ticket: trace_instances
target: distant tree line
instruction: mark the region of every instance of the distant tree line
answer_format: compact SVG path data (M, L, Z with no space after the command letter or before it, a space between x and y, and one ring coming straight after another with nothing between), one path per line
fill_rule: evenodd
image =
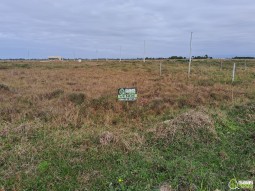
M169 59L186 59L186 57L178 56L173 56L169 57Z
M203 56L192 56L193 59L212 59L212 57L210 57L207 55Z
M188 59L188 58L181 56L172 56L168 57L146 57L146 60L161 60L172 59L176 59L183 60ZM37 58L26 59L24 58L17 58L1 59L0 57L0 60L10 60L14 61L17 60L21 61L26 60L35 60L33 61L42 60L48 60L48 58L41 59ZM192 56L192 59L213 59L213 57L210 57L207 55L203 56ZM255 57L244 57L236 56L231 59L255 59ZM133 59L139 60L143 60L143 58L123 58L123 60L135 60ZM76 60L78 59L85 60L89 60L91 59L85 58L75 58ZM119 58L107 58L107 59L112 60L119 60ZM63 58L63 60L75 60L72 58ZM105 60L106 58L98 58L98 60ZM97 60L96 58L95 58L91 60Z
M233 59L255 59L255 57L241 57L236 56L236 57L231 58Z

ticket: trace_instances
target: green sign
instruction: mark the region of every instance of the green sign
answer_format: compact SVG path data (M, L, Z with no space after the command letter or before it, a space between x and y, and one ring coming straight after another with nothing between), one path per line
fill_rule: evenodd
M119 88L118 91L118 100L121 101L136 101L137 99L137 89L135 88Z
M245 189L249 190L253 190L253 181L251 180L246 180L238 181L234 178L235 179L231 179L228 184L228 185L231 191L232 190Z

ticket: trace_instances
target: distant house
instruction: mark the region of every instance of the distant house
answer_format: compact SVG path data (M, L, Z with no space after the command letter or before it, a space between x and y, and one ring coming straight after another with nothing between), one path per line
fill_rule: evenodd
M48 60L59 60L60 61L64 59L60 56L50 56L49 55Z

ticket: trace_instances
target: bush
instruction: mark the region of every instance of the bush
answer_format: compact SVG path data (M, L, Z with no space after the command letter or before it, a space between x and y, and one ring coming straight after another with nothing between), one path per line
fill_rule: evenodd
M90 104L92 105L90 106L96 110L102 109L105 110L109 110L114 109L114 103L113 105L114 99L113 100L110 96L106 95L107 96L102 96L96 99L93 99Z
M9 91L10 91L10 89L7 85L1 84L0 85L0 90Z
M68 95L68 97L69 101L70 101L77 105L80 105L84 102L85 98L85 94L81 93L72 93Z

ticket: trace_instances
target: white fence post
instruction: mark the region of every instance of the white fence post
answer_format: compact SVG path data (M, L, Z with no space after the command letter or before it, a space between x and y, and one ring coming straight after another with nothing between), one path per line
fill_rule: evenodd
M160 76L162 76L162 62L160 62Z
M234 82L235 78L236 64L235 62L233 66L232 79L232 84Z

